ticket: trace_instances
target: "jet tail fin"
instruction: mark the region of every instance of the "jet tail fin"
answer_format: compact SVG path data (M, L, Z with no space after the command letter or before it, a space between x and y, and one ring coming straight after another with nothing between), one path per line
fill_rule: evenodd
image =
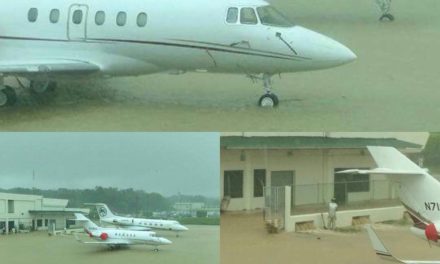
M96 207L98 214L98 215L100 219L112 217L116 216L113 213L105 203L85 203L85 205L94 206Z
M402 172L406 172L406 174L425 174L425 171L398 150L392 147L368 146L368 150L379 168L383 168L391 172L394 171L401 172L395 174L403 174Z

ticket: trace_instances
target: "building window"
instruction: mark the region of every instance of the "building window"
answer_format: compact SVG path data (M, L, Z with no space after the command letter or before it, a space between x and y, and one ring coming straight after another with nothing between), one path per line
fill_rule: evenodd
M145 27L147 23L147 14L145 13L140 13L137 17L137 25L140 27Z
M126 12L120 12L117 14L117 18L116 22L118 26L124 26L126 24L127 16Z
M226 18L227 23L237 23L238 19L238 8L229 8L228 11L227 16L227 20Z
M252 8L242 8L240 14L240 20L241 24L253 24L253 25L258 23L258 20L254 9Z
M43 222L42 219L37 219L37 227L42 227Z
M76 10L73 12L72 21L73 23L78 25L82 23L83 15L83 14L82 10Z
M95 21L96 25L100 26L104 24L105 20L105 12L103 11L98 11L95 16Z
M347 193L358 192L369 192L370 190L370 175L368 174L337 174L336 172L335 176L335 184L345 185L344 188L345 188ZM348 170L346 169L335 169L335 172L341 171L344 170ZM365 169L369 169L367 168L362 168Z
M228 196L232 198L242 198L243 196L243 171L241 170L235 170L231 171L225 171L224 174L224 196Z
M60 13L59 9L52 9L50 13L50 22L53 23L57 23L59 21Z
M266 170L264 169L257 169L255 170L254 171L254 197L263 197L264 189L265 184L266 186Z
M46 224L44 224L47 228L48 224L48 219L45 219L44 222Z
M14 204L14 200L8 200L8 213L14 213L15 211Z
M31 22L36 22L36 21L38 17L38 9L36 8L31 8L28 13L28 21Z

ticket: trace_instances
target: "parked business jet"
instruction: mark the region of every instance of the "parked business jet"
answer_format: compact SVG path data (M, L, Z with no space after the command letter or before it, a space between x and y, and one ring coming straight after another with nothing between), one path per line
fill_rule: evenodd
M179 232L186 231L189 229L182 225L177 221L173 220L151 219L137 218L126 217L114 215L107 205L103 203L88 203L84 205L91 205L96 206L97 211L101 222L115 225L123 227L126 229L134 230L157 229L164 230L175 231L178 237Z
M122 76L133 76L165 72L173 73L202 72L243 74L263 81L265 94L259 100L259 106L276 106L279 100L272 91L271 76L283 73L324 69L348 63L357 58L350 49L330 38L294 24L279 11L263 0L224 0L220 1L202 0L149 0L103 1L81 0L22 0L12 1L0 9L0 106L13 105L17 99L16 92L12 87L3 85L5 76L21 77L30 81L28 87L36 93L43 93L54 89L59 79L102 78Z
M113 228L103 228L98 226L82 214L75 213L76 221L82 222L84 226L84 231L92 238L97 241L83 241L77 237L75 238L80 242L86 244L101 244L109 246L111 248L117 248L123 246L133 245L138 244L144 244L151 245L155 247L154 251L158 251L158 246L171 244L172 242L165 238L157 237L154 232L144 231L135 231Z
M378 174L385 175L392 181L397 182L399 186L399 197L414 222L414 226L410 230L418 236L428 240L428 242L438 244L440 236L439 232L440 228L440 182L429 174L426 170L421 168L396 149L391 147L377 147L369 146L368 149L378 167L371 170L347 170L339 172L340 173Z
M370 241L377 255L384 259L389 260L400 263L413 264L440 264L440 261L420 260L402 260L397 258L393 255L391 253L385 246L371 226L372 225L366 225L366 227Z

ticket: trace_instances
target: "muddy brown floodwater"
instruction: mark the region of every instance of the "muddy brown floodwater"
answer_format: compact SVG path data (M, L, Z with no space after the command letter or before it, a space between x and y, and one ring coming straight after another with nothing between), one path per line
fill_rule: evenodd
M383 264L391 262L377 257L370 244L366 231L351 233L343 233L321 230L314 231L309 233L291 233L269 234L265 231L262 215L258 214L244 214L222 215L221 220L221 264L259 264L282 263L327 264ZM398 226L378 224L374 226L379 236L391 252L402 259L429 260L440 260L440 249L434 246L430 248L427 242L412 235L408 226Z
M67 130L74 131L93 130L132 131L137 130L210 131L284 131L288 130L313 131L376 131L380 130L395 131L440 130L440 124L437 120L440 115L440 83L438 63L440 59L440 0L417 1L409 0L393 1L393 10L396 20L391 23L381 23L377 21L379 14L373 0L355 1L349 0L299 1L273 0L274 5L286 12L296 23L330 36L350 47L358 56L358 61L341 67L323 71L287 74L275 78L274 88L281 100L280 108L271 110L257 108L256 103L262 92L262 85L253 83L244 76L203 74L192 73L179 76L162 74L140 77L76 83L60 83L60 87L53 98L42 102L37 101L24 91L20 91L19 106L0 110L0 130Z

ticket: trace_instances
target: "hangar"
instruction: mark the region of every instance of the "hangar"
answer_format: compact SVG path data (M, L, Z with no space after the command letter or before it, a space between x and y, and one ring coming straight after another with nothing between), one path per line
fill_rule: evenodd
M34 195L6 193L0 193L0 230L5 233L9 233L13 230L18 231L45 230L59 230L75 226L75 221L71 220L74 212L88 213L88 209L71 208L67 208L68 200L64 199L57 199L45 198L39 195Z
M319 212L325 212L327 204L333 196L339 205L340 211L346 210L376 208L395 208L395 215L401 215L403 211L392 183L382 176L372 177L368 175L358 175L336 174L339 170L359 168L359 169L374 168L375 164L365 146L391 146L395 147L420 164L423 160L420 154L428 139L429 133L328 133L224 133L221 138L221 171L222 211L249 211L262 209L268 206L271 198L267 195L275 191L269 188L284 186L290 186L290 194L289 211L285 213L294 216L298 219L300 215L314 214L315 218L321 218Z

